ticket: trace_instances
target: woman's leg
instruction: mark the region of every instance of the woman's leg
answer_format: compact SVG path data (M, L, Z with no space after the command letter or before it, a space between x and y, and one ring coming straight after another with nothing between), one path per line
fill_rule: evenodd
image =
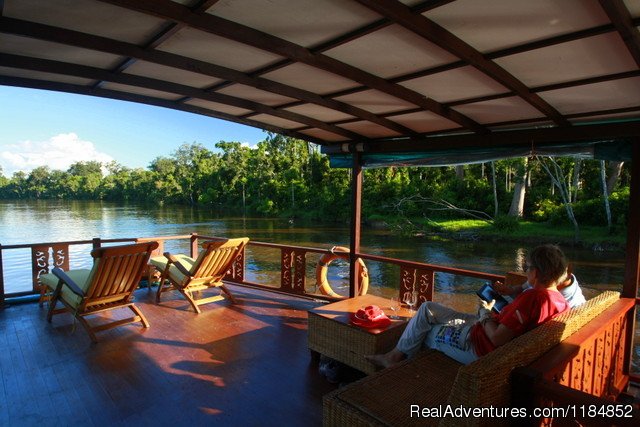
M454 324L470 322L477 320L477 316L471 314L461 313L450 308L434 302L425 302L419 307L418 311L410 321L394 349L384 354L365 356L369 361L378 366L385 367L393 366L408 357L412 357L422 348L429 333L434 326L442 324Z
M437 325L460 325L477 321L477 316L473 314L462 313L440 304L432 302L427 302L422 304L415 316L410 321L398 342L395 348L409 357L414 356L423 346L428 335L432 328Z

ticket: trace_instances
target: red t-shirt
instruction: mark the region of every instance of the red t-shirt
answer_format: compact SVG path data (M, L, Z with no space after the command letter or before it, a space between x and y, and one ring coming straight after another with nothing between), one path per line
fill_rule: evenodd
M523 292L519 295L498 314L494 316L498 323L502 324L507 327L518 336L536 327L550 319L556 315L566 311L569 307L567 302L560 292L552 290L533 288ZM487 336L481 323L477 322L471 329L471 342L473 343L475 352L479 356L485 355L496 348Z

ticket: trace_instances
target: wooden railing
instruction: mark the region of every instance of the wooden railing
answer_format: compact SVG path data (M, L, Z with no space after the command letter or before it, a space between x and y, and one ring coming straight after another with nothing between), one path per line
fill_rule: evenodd
M167 241L188 241L190 257L197 257L199 242L205 240L215 240L221 237L194 234L185 235L164 236L137 238L104 239L97 238L89 240L36 243L32 244L0 245L0 304L4 304L6 298L40 294L39 277L56 266L68 270L71 262L71 250L72 246L89 245L93 248L113 244L154 240L159 242L159 246L152 256L160 256L165 250ZM245 269L246 249L241 254L227 276L227 281L249 287L319 299L330 300L334 298L319 294L316 289L309 289L307 271L308 267L315 268L315 264L309 265L310 254L318 257L327 253L327 249L315 248L250 241L248 247L248 251L258 251L260 247L279 251L280 276L279 283L258 283L248 280ZM395 265L400 269L400 278L397 287L399 297L412 290L419 292L419 302L433 300L436 273L445 273L476 278L487 281L504 280L504 276L474 271L365 254L357 254L364 260ZM5 278L2 268L3 255L8 251L17 249L30 249L31 279L31 288L26 291L5 293Z
M620 395L624 393L630 380L628 355L624 353L628 342L632 337L636 300L629 298L621 298L590 323L559 344L531 365L514 370L512 378L514 405L528 409L532 413L535 408L552 408L534 419L530 419L530 425L542 426L559 425L576 425L584 423L588 425L637 425L640 412L637 407L616 401Z

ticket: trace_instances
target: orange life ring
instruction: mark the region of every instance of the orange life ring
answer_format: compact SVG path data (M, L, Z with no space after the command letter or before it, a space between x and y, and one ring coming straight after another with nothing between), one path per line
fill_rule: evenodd
M334 260L338 258L345 259L349 259L349 248L339 246L335 246L322 256L318 262L316 270L316 283L321 294L332 297L345 299L346 297L338 294L332 289L327 279L327 273L329 264ZM364 262L360 257L357 260L360 266L359 285L360 290L358 295L363 295L367 293L368 289L369 281L368 271Z

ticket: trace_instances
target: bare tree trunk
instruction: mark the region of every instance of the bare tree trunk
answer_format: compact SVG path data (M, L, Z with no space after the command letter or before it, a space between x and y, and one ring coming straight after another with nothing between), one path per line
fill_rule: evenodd
M576 159L574 167L574 170L572 182L572 186L570 194L571 198L570 202L574 203L577 201L578 191L580 187L580 181L581 165L582 163L580 159Z
M600 167L601 177L601 181L605 206L606 215L607 219L607 229L609 233L611 233L612 227L612 223L610 206L609 201L609 195L607 187L606 175L605 170L605 161L601 159Z
M496 180L495 163L494 161L491 162L492 176L492 185L493 189L494 205L494 219L497 218L499 210L497 194L497 184Z
M607 194L610 195L614 190L618 180L621 174L624 162L612 161L609 165L609 177L607 183Z
M526 194L526 186L528 170L528 158L523 158L523 164L517 170L517 174L515 177L515 186L513 196L508 215L519 218L523 216L524 203Z
M573 211L565 175L560 166L552 157L545 157L550 162L548 166L543 157L537 156L537 158L543 168L551 179L554 186L558 189L569 218L574 227L574 240L577 242L580 238L579 226L576 219Z

